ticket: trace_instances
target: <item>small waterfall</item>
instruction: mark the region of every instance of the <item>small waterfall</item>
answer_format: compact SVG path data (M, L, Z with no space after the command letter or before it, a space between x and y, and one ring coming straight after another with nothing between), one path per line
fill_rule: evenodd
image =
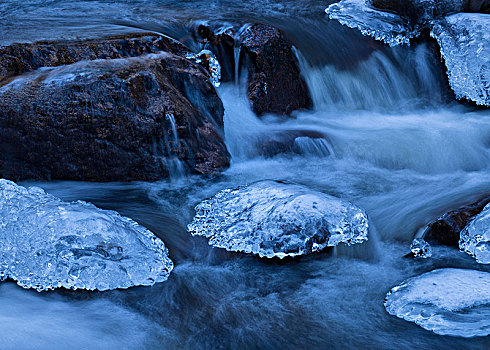
M238 43L236 39L235 38L234 55L234 69L235 85L239 86L240 76L240 65L241 47L239 43Z
M185 171L184 164L178 158L176 154L172 151L171 142L175 145L179 145L181 143L178 137L175 118L172 113L166 113L165 117L167 121L169 121L171 128L172 133L170 143L165 135L166 153L167 155L166 160L168 167L171 180L172 179L183 177L185 175Z
M441 64L431 51L427 44L421 44L414 47L405 47L387 48L383 50L374 51L366 58L349 67L338 67L334 64L326 64L318 66L311 65L308 59L299 52L297 54L302 73L308 85L316 109L324 110L328 109L397 111L432 106L442 103L446 97L446 83L441 79L442 73Z
M331 145L326 139L322 138L313 138L302 136L304 137L297 137L294 141L294 150L298 153L306 156L325 157L332 155L334 155L334 151Z

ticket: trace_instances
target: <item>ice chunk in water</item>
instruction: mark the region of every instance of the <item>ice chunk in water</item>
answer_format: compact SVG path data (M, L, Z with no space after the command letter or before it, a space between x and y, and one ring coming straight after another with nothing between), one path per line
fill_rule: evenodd
M480 105L490 106L490 16L486 14L462 13L458 13L447 17L436 24L431 32L431 36L437 40L441 49L441 53L446 65L450 84L458 99L466 98Z
M102 210L89 203L79 201L70 203L64 202L36 187L24 188L10 181L0 179L0 279L9 277L25 288L34 288L40 291L62 287L74 289L103 290L119 288L126 288L136 285L149 285L166 280L173 267L166 248L162 241L149 231L132 220L121 216L113 211Z
M329 18L337 20L342 24L352 28L359 29L363 35L370 36L376 39L384 42L391 46L395 46L401 44L409 44L411 38L417 37L420 33L420 29L416 28L410 28L402 17L394 13L381 11L374 9L366 0L343 0L329 6L325 11L329 16Z
M490 273L474 270L447 268L432 271L410 279L395 287L387 294L385 302L386 310L391 314L409 321L414 322L425 329L430 330L438 334L464 337L485 336L490 335Z
M466 227L461 231L459 245L460 249L476 258L478 263L486 264L490 264L490 204L487 204L481 213L474 217Z
M318 251L328 246L335 246L341 243L349 244L362 243L368 239L368 218L363 210L348 202L310 189L300 185L278 181L267 180L236 188L223 190L210 199L204 201L196 206L196 214L193 222L187 226L190 234L208 237L210 245L229 250L257 254L261 257L292 257Z
M432 249L428 242L422 239L417 238L412 241L410 248L413 257L424 258L430 258L432 255Z

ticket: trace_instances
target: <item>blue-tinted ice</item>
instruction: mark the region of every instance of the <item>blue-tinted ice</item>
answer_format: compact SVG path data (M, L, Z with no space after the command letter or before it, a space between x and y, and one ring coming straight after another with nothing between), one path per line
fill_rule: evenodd
M366 241L368 237L368 218L364 211L351 203L323 193L314 191L304 186L284 182L267 180L236 188L223 190L209 200L205 200L196 207L196 214L192 223L187 226L190 234L208 237L210 245L229 250L256 254L262 257L292 257L322 250L328 246L335 246L341 243L349 245Z
M0 280L10 277L24 288L33 288L41 291L62 287L72 289L104 290L129 287L137 285L152 285L167 279L174 264L168 257L168 251L163 242L152 233L132 220L121 216L113 211L102 210L91 204L81 201L68 203L46 193L38 187L23 188L10 181L0 179Z
M481 213L474 217L470 223L461 231L459 245L460 249L476 258L478 263L486 264L490 264L490 204L485 207Z

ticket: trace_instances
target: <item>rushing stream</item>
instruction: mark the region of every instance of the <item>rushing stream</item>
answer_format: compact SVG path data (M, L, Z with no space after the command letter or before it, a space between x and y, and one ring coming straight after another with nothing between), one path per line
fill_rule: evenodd
M284 120L270 115L259 120L250 109L242 82L224 84L217 90L225 107L225 139L233 160L230 168L217 177L182 176L180 170L172 180L155 183L114 183L104 184L72 182L32 183L65 200L84 200L130 217L163 239L176 266L168 280L154 286L104 292L57 291L44 293L24 290L10 282L0 283L0 349L66 349L280 348L363 349L489 349L489 337L467 339L441 336L387 314L382 303L388 290L407 278L440 267L471 268L490 272L490 267L477 264L473 258L452 248L435 247L432 259L416 260L402 258L419 229L446 210L477 200L490 192L490 111L457 103L449 97L443 68L428 44L390 48L324 17L324 8L333 1L253 0L240 1L162 0L78 1L4 0L0 5L0 44L63 37L82 37L139 28L167 33L196 48L197 44L185 36L186 28L199 20L218 19L235 23L259 20L280 26L296 46L302 70L314 101L313 111L295 112L294 118ZM352 247L340 246L312 256L282 261L267 261L209 247L205 239L190 236L185 225L192 220L194 205L224 188L264 179L287 179L348 200L366 210L371 222L369 242ZM326 139L301 138L296 144L297 152L270 156L263 153L263 144L271 136L297 132L320 132Z

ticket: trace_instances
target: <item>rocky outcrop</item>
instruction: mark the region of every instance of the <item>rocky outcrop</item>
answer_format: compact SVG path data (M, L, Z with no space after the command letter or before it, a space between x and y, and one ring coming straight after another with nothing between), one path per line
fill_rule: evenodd
M223 27L213 32L209 26L200 25L196 31L197 38L217 56L221 64L223 81L229 81L235 79L240 65L244 64L248 72L247 94L253 111L260 116L267 113L283 115L290 115L294 110L311 108L312 103L306 83L301 76L299 66L291 44L280 30L270 25L260 24L254 24L240 29L229 27Z
M22 75L0 88L0 177L16 180L29 179L60 179L102 181L156 180L170 176L173 172L180 173L185 171L200 174L214 173L228 166L229 156L221 135L223 111L222 104L204 69L184 58L170 53L156 55L108 60L85 61L62 67L40 70Z
M136 33L105 38L77 41L58 41L50 42L46 41L33 43L15 44L0 48L0 82L9 77L18 75L44 67L52 67L71 64L84 60L111 59L140 56L146 54L162 51L184 56L190 50L182 44L172 38L151 33Z
M488 197L479 201L457 209L450 211L428 225L424 233L424 239L428 241L450 246L459 247L460 233L475 216L479 214L490 201L490 197Z

